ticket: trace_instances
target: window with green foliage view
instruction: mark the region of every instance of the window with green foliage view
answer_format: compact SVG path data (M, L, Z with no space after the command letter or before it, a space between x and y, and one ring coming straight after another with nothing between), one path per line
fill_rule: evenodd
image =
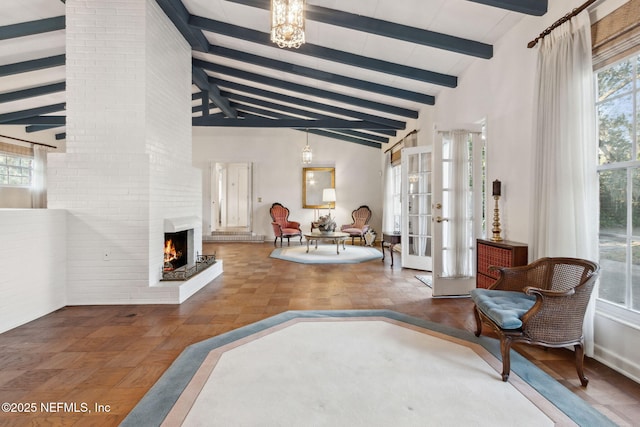
M640 311L640 97L640 55L636 55L596 72L596 107L598 123L598 160L600 211L600 225L599 244L601 271L599 298L635 311Z

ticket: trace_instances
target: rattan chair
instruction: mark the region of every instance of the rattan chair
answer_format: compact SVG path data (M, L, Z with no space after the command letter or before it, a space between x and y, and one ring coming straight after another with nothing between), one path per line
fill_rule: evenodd
M276 202L271 205L270 212L272 220L272 225L275 237L274 242L274 246L276 246L278 238L280 238L280 246L282 247L283 238L287 238L289 246L290 244L290 238L298 236L300 239L300 244L302 244L302 233L299 222L293 221L289 221L288 217L289 215L289 209L285 207L281 204Z
M507 382L510 371L510 350L513 343L522 343L552 347L574 346L577 372L583 387L589 383L584 374L584 351L583 320L599 270L599 265L590 261L572 258L542 258L526 266L516 267L489 267L501 273L498 279L489 289L475 289L471 291L471 296L475 304L474 309L476 321L476 336L480 336L483 322L487 324L499 335L503 365L502 379Z

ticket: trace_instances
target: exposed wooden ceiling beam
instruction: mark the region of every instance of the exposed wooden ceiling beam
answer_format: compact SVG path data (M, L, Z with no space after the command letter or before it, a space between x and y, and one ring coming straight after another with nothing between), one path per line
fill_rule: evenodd
M327 137L357 144L378 149L382 148L381 144L372 141L364 140L359 138L355 138L336 132L329 131L318 129L309 129L308 133ZM299 131L304 131L303 129Z
M335 132L326 130L316 129L294 129L303 132L318 135L330 138L344 141L361 145L378 149L382 149L382 144L375 142L352 137ZM248 113L248 117L260 117L255 115Z
M221 96L219 90L216 85L210 82L206 73L200 68L194 66L192 69L192 79L194 84L202 91L207 93L209 98L216 106L222 110L227 117L236 118L238 113L229 104L228 100Z
M305 20L314 21L396 39L476 57L487 59L493 57L493 46L484 43L436 32L421 29L378 19L314 5L307 3L305 7ZM226 0L235 3L270 10L270 0Z
M66 116L53 115L55 116L34 116L22 118L3 123L5 124L10 125L47 125L53 125L60 126L66 124Z
M0 123L4 124L5 123L25 118L37 116L44 114L48 114L57 112L64 111L65 107L65 103L59 103L46 106L38 107L26 110L16 111L8 113L0 114Z
M37 34L65 29L65 16L60 16L49 18L3 26L0 27L0 40L22 37Z
M63 125L30 125L25 127L25 131L28 133L40 132L41 131L57 128L64 127L64 123Z
M310 129L366 129L373 130L382 128L379 124L363 121L353 121L335 118L315 120L303 119L289 119L275 120L263 118L218 118L211 116L192 117L193 126L239 127L268 128L287 128Z
M305 111L295 108L272 103L243 95L230 93L228 98L232 100L232 106L236 104L233 101L236 101L242 105L242 108L236 106L239 110L246 109L248 105L262 107L264 108L260 111L269 111L275 118L296 118L302 115L304 117L317 120L328 119L332 119L333 117L326 115ZM354 136L365 137L378 142L385 143L389 142L387 137L386 137L358 132L353 131ZM395 136L396 132L395 130L385 129L377 129L373 132L383 133L384 132L391 132ZM271 110L264 110L265 107ZM257 112L256 110L252 110L253 112Z
M295 118L294 116L288 115L274 111L256 108L245 103L243 104L231 102L231 104L238 112L239 116L245 117L254 115L261 117L266 117L274 119L285 118ZM371 134L366 134L358 131L348 130L341 130L339 131L343 134L351 135L355 137L364 138L370 141L380 143L388 143L388 138L381 137ZM193 114L202 111L204 107L201 105L191 107ZM216 113L215 117L222 120L225 116L221 113ZM376 133L387 133L383 130L375 130ZM212 103L209 107L215 107ZM333 132L330 137L334 137ZM212 117L213 115L208 116Z
M377 142L345 135L343 130L337 131L333 131L320 129L306 128L300 128L295 130L301 131L312 134L323 136L329 138L335 139L357 144L374 148L381 149L382 145ZM246 117L250 120L253 118L264 118L260 115L257 115L253 113L246 113Z
M21 90L0 94L0 103L30 98L53 93L62 92L64 91L66 86L65 82L61 82Z
M482 4L530 15L541 16L547 12L548 8L548 0L467 0L469 1Z
M378 84L363 80L335 74L308 67L293 64L240 51L219 46L209 45L209 52L211 54L256 65L302 76L326 82L332 84L336 84L402 99L429 105L435 105L435 96L412 91L405 90L390 86Z
M246 103L240 104L232 103L232 105L240 111L256 114L260 116L264 116L277 119L296 119L297 117L287 114L272 111L259 108L252 105L247 105ZM382 143L388 143L388 138L383 137L350 129L341 129L338 131L342 134L373 142Z
M198 51L206 52L209 43L200 31L194 31L188 24L189 13L184 6L181 1L171 0L155 0L163 11L172 22L184 38L191 46L192 49Z
M296 50L299 53L326 60L362 68L409 79L438 85L453 88L457 86L457 77L431 71L403 65L329 48L322 46L306 43ZM202 30L272 47L269 34L223 22L191 15L188 23L195 28Z
M0 66L0 77L32 71L59 66L65 66L65 55L59 55L31 60L18 63L8 64Z
M218 56L248 63L254 65L297 75L329 83L350 87L384 95L428 105L435 105L435 97L430 95L371 82L366 80L356 79L352 77L343 76L320 70L260 56L220 46L209 46L209 53Z
M267 90L221 79L215 79L219 87L235 90L269 99L296 105L302 107L357 119L370 121L382 124L395 129L406 129L406 123L402 121L387 118L354 110L338 107L330 103L322 103Z
M418 112L413 110L382 103L370 101L355 97L295 83L281 80L222 65L195 59L193 61L194 66L217 73L232 76L253 82L267 85L306 94L320 97L359 106L373 110L385 112L403 117L418 118Z

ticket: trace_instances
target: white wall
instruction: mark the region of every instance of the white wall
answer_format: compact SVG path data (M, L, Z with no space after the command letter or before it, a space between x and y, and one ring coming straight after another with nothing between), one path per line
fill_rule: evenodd
M32 204L31 195L29 188L18 187L0 186L0 208L30 208Z
M156 286L162 273L165 218L201 216L201 193L199 172L191 166L191 49L154 0L111 1L107 9L102 0L67 0L66 5L67 95L67 152L50 154L48 158L49 207L69 210L67 287L69 304L177 303L178 292L169 286Z
M302 172L301 153L306 141L305 132L287 129L248 129L205 127L193 128L193 165L203 170L203 233L210 232L211 205L210 166L212 161L229 162L234 161L253 162L254 197L253 202L254 233L266 235L266 240L273 239L269 209L274 202L279 202L290 209L290 219L301 222L303 231L309 231L310 224L314 217L314 209L302 209ZM310 134L309 142L313 152L313 161L310 167L335 167L335 177L337 201L334 214L338 226L351 222L351 211L364 204L369 206L373 212L371 223L379 237L381 232L382 209L380 149L354 144Z
M533 143L534 91L537 55L537 49L527 49L526 44L557 19L581 4L583 0L558 0L549 3L549 12L544 17L526 17L510 32L494 45L494 57L490 60L477 60L459 79L459 88L444 90L437 100L432 123L445 126L453 120L457 123L475 122L483 118L487 119L488 180L500 179L503 184L503 196L500 202L503 237L510 240L525 242L531 241L529 234L531 186L531 160ZM640 330L598 310L595 319L595 355L597 359L632 378L640 378L640 354L637 347L628 344L640 342ZM610 3L620 4L620 0L609 0L599 7L611 9Z
M154 285L161 279L164 257L164 219L190 217L199 217L202 209L202 191L199 185L201 181L200 171L192 166L191 90L192 86L191 57L191 48L154 0L146 0L146 20L147 24L146 39L146 102L145 115L146 145L145 150L150 156L149 220L147 241L149 258L149 285ZM194 252L202 255L202 231L198 226L194 243Z
M547 18L524 18L518 26L494 45L494 57L490 60L477 60L460 78L457 89L446 89L437 99L434 121L440 129L459 123L476 123L485 118L487 126L487 182L498 179L502 182L503 194L500 201L502 237L508 240L528 242L531 147L532 147L534 76L536 65L536 50L526 48L526 44L557 16L559 11L567 7L567 1L552 2L565 4L555 7L546 14Z
M66 212L62 210L30 209L0 209L0 234L2 241L0 248L0 319L0 333L8 330L47 314L66 305L66 220Z

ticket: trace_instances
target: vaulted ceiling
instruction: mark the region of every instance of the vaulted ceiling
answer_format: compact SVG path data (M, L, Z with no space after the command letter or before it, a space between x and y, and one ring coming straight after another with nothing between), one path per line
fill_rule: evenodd
M442 90L455 90L461 77L474 61L490 61L493 56L493 45L525 15L542 16L547 10L547 0L307 0L306 25L306 44L297 49L279 48L269 41L270 0L155 0L192 47L192 113L194 126L283 127L303 130L353 143L379 148L391 138L406 132L407 125L425 105L435 105ZM65 0L5 0L0 3L0 125L23 126L35 142L42 133L54 133L57 139L65 138Z

